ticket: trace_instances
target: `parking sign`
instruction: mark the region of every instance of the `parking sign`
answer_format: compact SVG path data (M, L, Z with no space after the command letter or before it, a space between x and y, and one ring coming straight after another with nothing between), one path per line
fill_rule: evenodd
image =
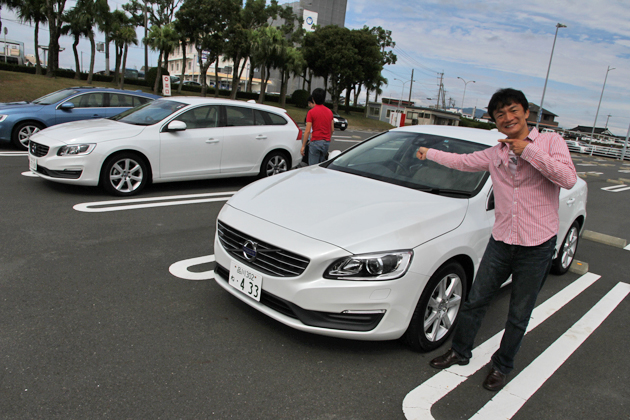
M162 75L163 83L163 95L166 96L171 96L171 87L170 76L168 75L164 75L163 77Z

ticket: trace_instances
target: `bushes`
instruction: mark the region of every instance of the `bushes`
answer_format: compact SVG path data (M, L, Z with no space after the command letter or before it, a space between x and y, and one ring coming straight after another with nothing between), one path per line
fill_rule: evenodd
M156 78L157 78L157 67L152 67L146 72L145 73L145 81L147 85L147 86L152 87L154 86ZM170 75L170 74L166 68L162 67L161 72L162 76L166 75ZM162 92L162 83L161 80L158 86L158 92Z
M299 90L295 90L291 96L291 101L296 107L301 108L307 108L308 105L307 100L309 96L309 95L308 91L300 89Z

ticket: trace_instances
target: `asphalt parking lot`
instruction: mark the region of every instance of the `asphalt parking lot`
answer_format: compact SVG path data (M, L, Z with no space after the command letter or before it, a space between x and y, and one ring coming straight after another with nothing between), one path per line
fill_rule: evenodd
M540 295L536 317L520 351L509 392L492 394L480 387L487 369L445 375L429 367L427 362L445 349L425 354L414 353L400 342L359 342L312 335L290 329L258 313L222 290L212 279L214 227L217 216L226 199L254 179L246 178L153 185L135 199L122 202L99 189L50 183L29 175L27 157L0 145L0 291L0 419L273 419L350 420L506 418L521 419L630 419L630 370L625 349L630 345L628 289L630 222L630 163L573 154L577 170L589 185L587 231L626 241L626 247L582 238L576 258L589 266L586 277L575 272L550 277ZM509 298L509 285L500 293L483 322L474 356L482 359L483 349L492 347L493 337L502 330ZM332 148L344 149L371 134L347 130L338 134Z

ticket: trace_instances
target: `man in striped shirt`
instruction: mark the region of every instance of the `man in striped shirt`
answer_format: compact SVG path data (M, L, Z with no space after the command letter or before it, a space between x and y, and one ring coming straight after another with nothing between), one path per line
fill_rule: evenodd
M559 188L571 189L577 180L577 175L564 139L556 133L539 133L535 128L530 131L527 125L529 105L523 92L512 89L503 89L496 92L489 102L488 110L499 131L508 138L498 140L497 146L469 154L461 155L420 147L416 153L420 160L429 159L448 167L464 171L490 171L495 198L495 221L490 239L468 297L462 308L454 333L451 350L429 362L431 366L441 369L457 364L466 366L472 356L473 342L491 299L507 279L512 276L512 289L507 322L499 350L492 356L492 367L482 386L497 392L506 384L508 375L514 366L514 358L519 349L538 295L551 266L559 225Z

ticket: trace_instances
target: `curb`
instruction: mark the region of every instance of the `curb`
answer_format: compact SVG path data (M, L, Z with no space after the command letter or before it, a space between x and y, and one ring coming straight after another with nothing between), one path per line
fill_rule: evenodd
M620 248L624 248L627 246L627 242L625 239L617 238L612 236L591 231L586 230L582 233L582 237L589 240L611 246Z
M588 263L582 262L574 259L569 269L571 272L579 275L583 275L587 273L589 268L589 267Z

